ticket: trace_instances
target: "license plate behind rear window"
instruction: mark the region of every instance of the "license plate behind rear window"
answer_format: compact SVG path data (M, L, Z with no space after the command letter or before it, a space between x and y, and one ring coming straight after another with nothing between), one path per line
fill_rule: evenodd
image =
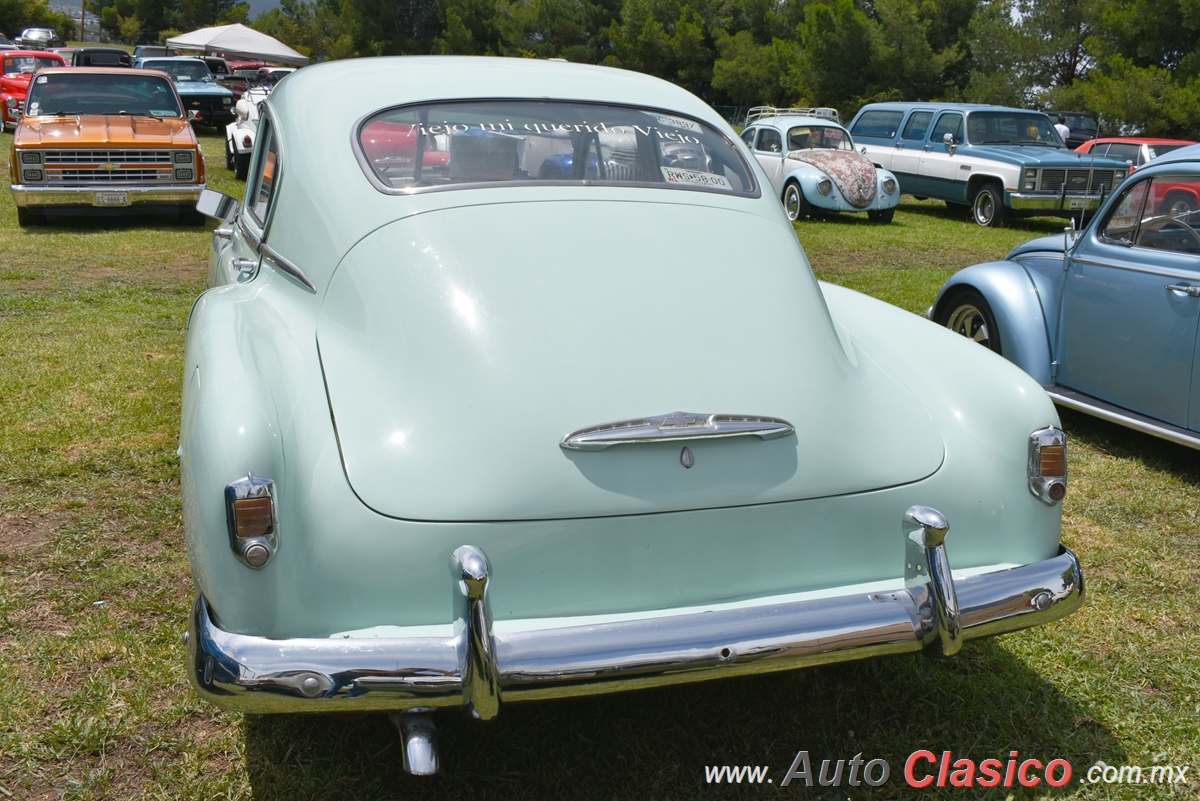
M129 205L128 196L127 192L123 191L99 191L95 193L95 206L124 206Z

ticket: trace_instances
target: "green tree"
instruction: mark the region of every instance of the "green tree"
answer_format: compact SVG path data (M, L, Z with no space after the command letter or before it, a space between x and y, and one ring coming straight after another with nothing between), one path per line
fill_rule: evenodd
M713 65L712 86L733 104L744 106L766 105L785 106L804 104L809 92L805 78L804 55L799 43L794 40L775 38L765 45L756 44L752 33L746 29L730 35L720 30L717 40L718 56Z

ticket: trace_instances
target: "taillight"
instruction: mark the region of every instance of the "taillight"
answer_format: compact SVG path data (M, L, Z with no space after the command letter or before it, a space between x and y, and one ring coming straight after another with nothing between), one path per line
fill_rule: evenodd
M1030 491L1040 500L1049 505L1060 502L1065 496L1067 489L1067 454L1065 433L1056 427L1051 426L1035 431L1030 435L1028 457L1028 475Z
M229 483L225 490L227 522L231 548L238 559L250 567L258 569L266 565L275 553L278 545L274 483L271 479L249 475Z

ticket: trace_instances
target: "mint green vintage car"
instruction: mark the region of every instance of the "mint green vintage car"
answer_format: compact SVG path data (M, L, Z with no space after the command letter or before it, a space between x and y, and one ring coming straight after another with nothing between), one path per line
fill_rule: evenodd
M189 678L205 700L244 712L392 712L412 773L437 771L435 713L454 707L486 720L510 702L602 693L908 652L955 653L966 640L1050 622L1077 609L1085 597L1078 559L1059 543L1067 450L1054 407L1038 384L1004 359L914 314L816 280L782 207L751 153L718 114L684 89L631 71L531 60L411 57L353 60L307 67L287 79L266 99L244 199L205 193L199 209L222 222L212 238L210 287L194 305L187 336L181 440L184 517L197 597L188 632ZM339 115L313 113L312 97L338 97Z

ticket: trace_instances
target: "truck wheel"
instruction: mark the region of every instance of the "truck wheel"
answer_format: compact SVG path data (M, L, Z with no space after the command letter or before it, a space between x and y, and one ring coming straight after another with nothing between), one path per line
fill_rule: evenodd
M782 200L789 220L795 221L809 216L810 207L799 184L795 181L788 181L784 189Z
M1003 190L997 183L987 183L979 187L974 196L971 207L972 217L977 224L987 227L1002 227L1007 219L1007 210L1003 202Z
M938 323L988 348L997 354L1001 354L1000 333L990 306L983 296L973 289L963 289L956 292L944 301L937 319Z

